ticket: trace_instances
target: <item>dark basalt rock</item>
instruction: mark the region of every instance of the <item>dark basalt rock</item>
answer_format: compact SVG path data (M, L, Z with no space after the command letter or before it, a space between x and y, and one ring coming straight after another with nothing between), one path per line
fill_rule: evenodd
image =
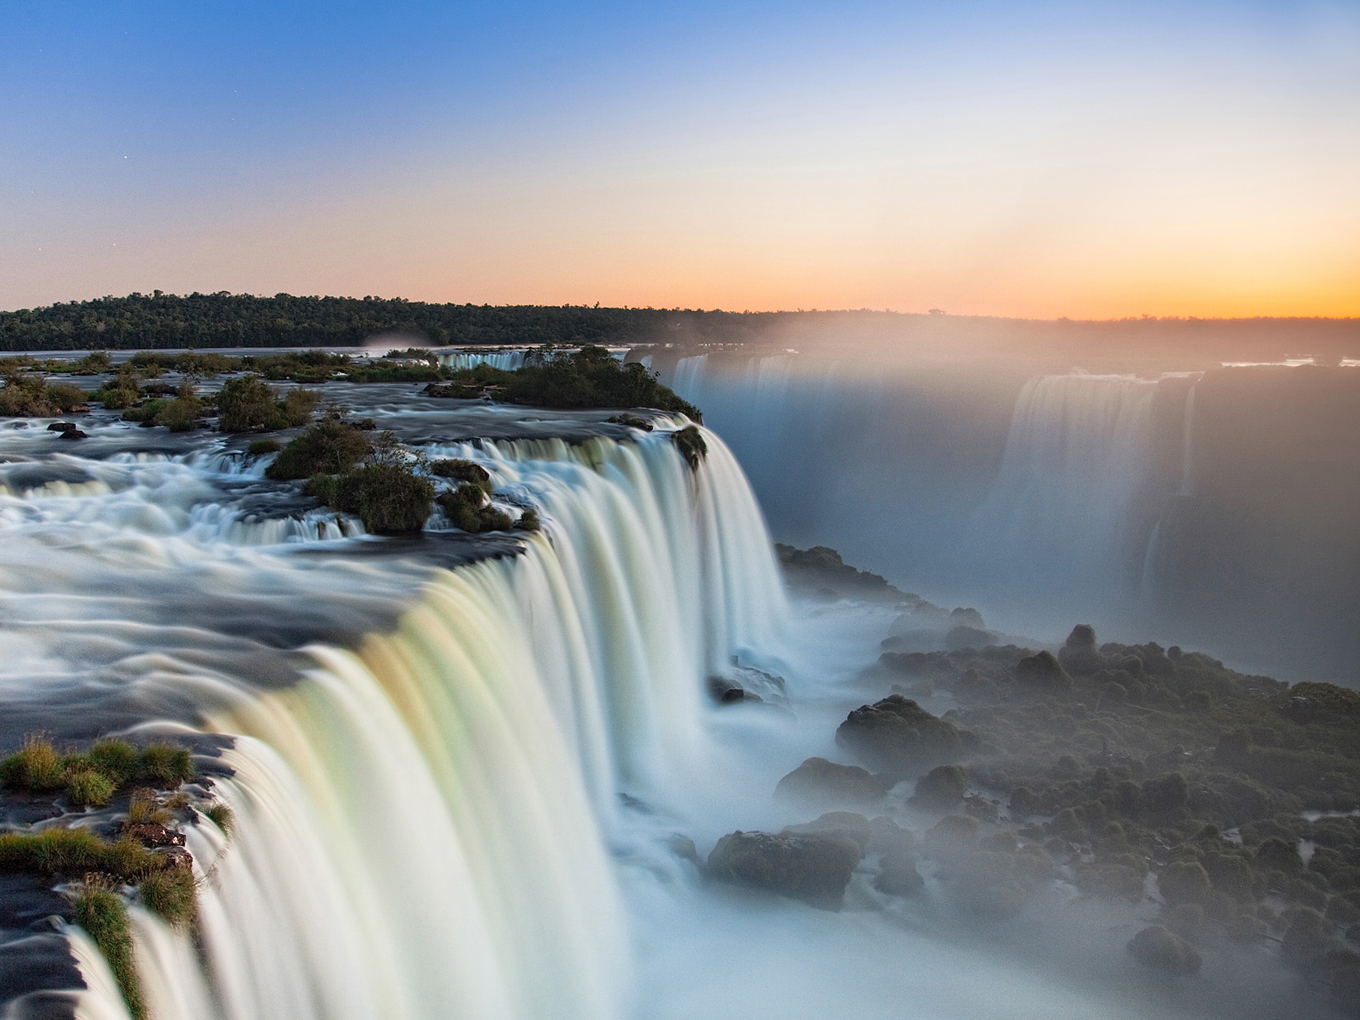
M837 811L823 814L813 821L787 827L781 831L780 836L832 836L850 839L858 844L863 853L872 838L872 826L868 819L858 813Z
M1019 660L1014 667L1015 678L1022 685L1037 691L1064 691L1070 689L1072 684L1071 679L1057 659L1049 652L1045 650Z
M1058 660L1067 671L1074 675L1088 675L1094 673L1104 667L1104 660L1097 647L1095 631L1093 627L1087 624L1077 624L1073 629L1057 656Z
M837 743L851 750L872 766L892 775L902 776L922 767L958 759L977 747L976 737L951 723L933 716L914 701L899 694L894 694L872 705L866 705L852 711L836 732Z
M805 902L821 909L838 909L851 876L862 856L859 844L848 838L829 836L801 836L738 831L722 837L708 857L706 873L716 880L752 886Z
M151 822L125 824L122 828L122 834L138 841L144 846L149 848L172 847L183 847L185 843L185 834L170 829L159 823Z
M954 651L966 648L985 648L998 642L998 636L988 631L969 625L958 625L949 630L945 637L945 646L947 650Z
M958 765L938 766L917 781L914 794L910 799L910 803L920 808L936 810L949 810L955 808L962 802L967 791L967 780L963 769Z
M1188 975L1198 973L1202 964L1201 956L1191 944L1160 925L1153 925L1137 933L1127 944L1128 951L1144 966L1176 975Z
M57 438L61 440L82 440L88 438L87 434L81 430L73 427L73 428L60 431Z
M778 799L812 805L871 805L882 800L886 792L883 783L865 769L857 766L837 764L818 756L806 760L797 768L782 778L776 788L775 795Z
M54 432L65 432L79 429L77 424L72 422L55 422L47 425L47 430Z
M885 853L880 863L880 870L874 881L875 888L888 895L907 896L916 893L923 887L924 881L918 870L915 856L908 851L900 851Z

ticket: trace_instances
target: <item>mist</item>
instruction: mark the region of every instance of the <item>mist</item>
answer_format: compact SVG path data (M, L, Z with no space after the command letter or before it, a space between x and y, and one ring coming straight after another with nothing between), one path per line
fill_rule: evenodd
M1207 649L1243 667L1281 677L1354 683L1360 676L1360 637L1350 624L1360 609L1360 440L1360 371L1342 364L1360 351L1353 323L1229 322L1028 323L929 316L895 324L859 315L807 315L744 343L718 343L715 332L670 345L634 348L678 392L705 410L705 421L729 439L758 493L776 539L802 547L828 544L854 563L942 604L975 606L999 629L1059 641L1079 617L1121 640L1157 638Z

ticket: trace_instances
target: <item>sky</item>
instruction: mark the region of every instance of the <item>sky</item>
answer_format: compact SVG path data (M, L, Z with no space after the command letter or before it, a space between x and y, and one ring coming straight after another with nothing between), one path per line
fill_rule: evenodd
M654 3L153 3L4 0L0 15L0 309L139 291L371 295L477 303L592 304L745 310L863 308L1037 317L1360 315L1360 2L1002 3L720 2Z

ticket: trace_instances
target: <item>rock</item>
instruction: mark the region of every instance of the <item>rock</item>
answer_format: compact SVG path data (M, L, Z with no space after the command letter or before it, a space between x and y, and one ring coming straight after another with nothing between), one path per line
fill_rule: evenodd
M1202 964L1201 956L1192 945L1160 925L1153 925L1137 933L1127 944L1128 951L1144 966L1177 975L1188 975L1198 973Z
M693 840L679 833L674 833L666 841L667 846L676 856L689 861L698 868L702 868L702 863L699 857L696 846Z
M65 432L79 429L75 422L54 422L47 426L47 431L58 432Z
M776 788L774 796L782 800L814 805L872 805L881 801L886 793L883 782L861 767L834 763L818 756L806 760L797 768L782 778Z
M185 846L185 834L168 828L160 823L152 822L128 823L122 826L122 834L136 840L146 847L155 848L175 846L180 847Z
M708 678L707 684L710 697L718 704L736 704L748 700L761 701L760 696L747 691L737 683L724 677L713 675Z
M192 869L193 857L188 851L178 846L169 846L156 849L155 853L162 860L162 867L166 870L173 870L183 868Z
M960 759L979 743L973 734L958 729L953 723L933 716L914 701L896 693L872 705L866 705L852 711L836 732L837 743L851 750L872 766L895 776L906 775L922 767Z
M82 440L88 438L87 434L77 428L64 430L59 433L57 438L61 440Z
M885 854L880 863L880 870L874 881L875 888L882 892L890 895L907 896L917 892L925 885L919 873L915 856L905 850Z
M1037 691L1061 691L1071 688L1071 679L1057 659L1049 652L1045 650L1019 660L1014 667L1015 678L1022 685Z
M752 886L805 902L821 909L838 909L851 876L862 856L859 845L852 839L828 836L799 836L737 831L722 837L708 857L706 873L716 880Z
M964 626L986 633L985 621L979 611L970 607L957 607L949 613L949 623L955 627Z
M914 794L909 801L913 806L929 810L950 810L962 802L967 791L967 780L963 769L958 765L938 766L917 781Z
M1079 624L1075 626L1058 654L1058 660L1068 672L1077 675L1089 675L1102 668L1105 663L1097 647L1096 636L1093 627L1087 624Z
M916 842L914 832L903 828L888 816L877 816L870 821L870 839L867 847L868 851L885 854L911 850Z
M870 822L862 815L850 812L837 811L823 814L811 822L786 827L779 835L810 836L832 836L850 839L857 843L863 854L872 837L872 828Z
M966 648L980 649L997 643L998 637L991 632L967 625L958 625L949 630L945 637L945 647L950 651L955 651Z

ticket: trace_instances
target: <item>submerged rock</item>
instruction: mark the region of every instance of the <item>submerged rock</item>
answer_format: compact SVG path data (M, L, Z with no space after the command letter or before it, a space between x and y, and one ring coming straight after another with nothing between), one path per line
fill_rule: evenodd
M810 805L872 805L881 801L886 793L883 782L862 767L834 763L824 758L814 757L806 760L794 770L781 779L775 790L775 798Z
M1153 925L1137 933L1127 944L1128 951L1144 966L1177 975L1186 975L1198 973L1202 964L1201 956L1191 944L1160 925Z
M722 837L708 857L707 872L714 879L763 889L825 909L838 909L851 876L863 856L859 844L852 839L834 836L805 836L738 831Z

